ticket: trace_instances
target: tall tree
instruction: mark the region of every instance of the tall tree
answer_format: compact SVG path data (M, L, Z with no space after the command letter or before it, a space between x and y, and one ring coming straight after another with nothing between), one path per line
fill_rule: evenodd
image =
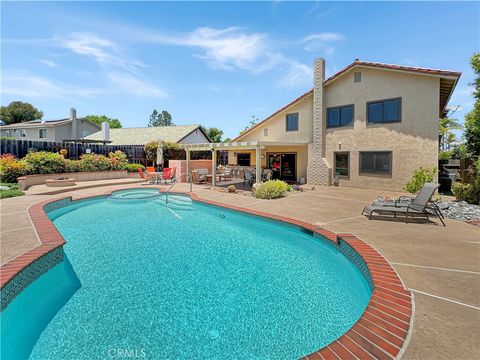
M211 140L214 143L221 143L222 141L223 131L219 129L214 127L208 128L206 128L202 126L202 128L207 135Z
M7 106L2 106L0 109L0 120L6 125L29 121L40 119L43 117L43 112L39 110L32 105L28 103L19 101L13 101Z
M172 117L168 111L164 110L160 113L155 109L154 110L150 116L149 124L148 125L149 127L164 126L173 126L174 124L172 120Z
M475 99L475 102L473 108L470 112L465 115L465 131L464 135L466 140L466 145L469 151L474 155L480 156L480 51L471 57L470 62L474 72L476 74L476 78L473 83L469 84L474 87L473 95Z
M456 141L455 134L450 131L454 130L458 130L462 129L461 124L455 119L446 117L448 118L440 119L439 124L439 133L441 137L441 142L440 146L441 150L448 150L452 144Z
M114 118L110 118L105 115L87 115L86 118L91 121L101 126L102 122L106 122L109 124L110 128L122 128L122 124L121 123L118 119Z

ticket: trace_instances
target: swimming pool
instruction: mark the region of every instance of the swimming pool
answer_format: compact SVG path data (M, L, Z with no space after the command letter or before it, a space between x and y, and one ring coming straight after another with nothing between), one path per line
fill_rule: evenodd
M46 359L74 358L82 359L122 357L118 353L151 358L281 358L290 359L306 355L337 339L359 319L371 297L371 287L360 271L334 247L324 240L293 226L191 201L188 197L170 195L167 206L165 195L149 197L143 188L141 195L130 192L119 197L124 200L99 198L78 202L49 212L49 216L66 240L65 260L25 289L2 313L2 346L2 357L17 354L19 358Z

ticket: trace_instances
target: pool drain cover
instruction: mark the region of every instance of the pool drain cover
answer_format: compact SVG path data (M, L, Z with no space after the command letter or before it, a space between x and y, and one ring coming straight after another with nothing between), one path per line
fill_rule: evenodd
M209 336L211 340L216 340L219 336L219 331L214 329L209 332Z

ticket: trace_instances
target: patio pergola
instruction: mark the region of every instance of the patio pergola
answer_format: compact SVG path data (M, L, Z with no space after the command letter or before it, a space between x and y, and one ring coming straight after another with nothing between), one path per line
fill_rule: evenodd
M216 167L217 159L217 150L233 150L231 151L251 150L255 150L255 179L256 183L261 183L261 174L262 170L261 163L261 151L268 147L283 146L292 146L307 145L303 143L283 142L246 141L248 142L211 143L185 144L179 144L180 148L184 148L186 152L187 168L187 178L191 183L190 160L190 151L212 151L212 186L216 186L216 177L217 171Z

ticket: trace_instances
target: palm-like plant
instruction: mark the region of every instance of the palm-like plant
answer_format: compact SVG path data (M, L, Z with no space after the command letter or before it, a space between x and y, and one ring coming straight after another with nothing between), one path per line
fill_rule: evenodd
M456 140L455 134L450 131L455 130L460 130L464 127L455 119L448 117L440 119L439 123L440 145L441 150L446 150L450 148L450 147Z

